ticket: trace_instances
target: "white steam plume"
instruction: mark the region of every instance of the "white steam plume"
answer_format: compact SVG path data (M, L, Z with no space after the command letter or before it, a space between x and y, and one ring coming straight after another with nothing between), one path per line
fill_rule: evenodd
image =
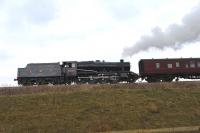
M139 41L133 46L132 47L124 48L123 55L125 57L134 55L142 51L148 50L151 48L155 48L163 50L165 48L171 48L176 50L181 48L184 44L189 43L200 41L200 4L195 8L188 14L184 16L182 20L182 24L178 25L179 24L173 24L168 27L165 31L163 31L158 27L154 28L152 31L152 35L150 36L146 35L141 37Z

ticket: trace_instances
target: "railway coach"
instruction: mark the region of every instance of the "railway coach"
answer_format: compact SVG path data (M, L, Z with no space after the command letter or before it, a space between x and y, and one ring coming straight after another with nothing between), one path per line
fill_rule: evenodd
M174 58L170 59L166 58L168 59L141 59L139 62L139 76L143 79L144 79L148 82L171 82L173 79L178 80L179 78L190 79L200 79L200 58Z

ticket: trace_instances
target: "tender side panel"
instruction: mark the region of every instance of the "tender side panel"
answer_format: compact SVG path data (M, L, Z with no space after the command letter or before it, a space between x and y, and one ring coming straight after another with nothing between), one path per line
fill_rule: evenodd
M64 82L64 79L62 75L61 68L59 64L60 63L39 63L35 64L29 64L24 68L18 68L18 76L17 81L18 79L18 84L26 85L41 84L46 84L50 83L55 84L59 84Z
M47 63L45 64L28 64L26 68L19 68L18 71L18 77L57 77L61 76L61 68L59 64L60 63Z

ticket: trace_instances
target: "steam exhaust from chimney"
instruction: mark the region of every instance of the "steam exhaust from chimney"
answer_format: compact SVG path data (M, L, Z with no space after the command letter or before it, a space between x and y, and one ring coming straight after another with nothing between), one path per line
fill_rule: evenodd
M150 49L151 48L156 48L162 50L166 48L171 48L175 50L180 49L181 49L184 44L186 44L200 41L200 2L199 5L193 9L190 13L184 16L182 20L182 24L179 25L177 24L168 25L170 26L164 31L162 31L161 28L157 27L152 30L152 34L150 35L146 35L142 36L138 42L137 42L131 47L124 48L122 55L124 57L132 56L142 51L145 51Z

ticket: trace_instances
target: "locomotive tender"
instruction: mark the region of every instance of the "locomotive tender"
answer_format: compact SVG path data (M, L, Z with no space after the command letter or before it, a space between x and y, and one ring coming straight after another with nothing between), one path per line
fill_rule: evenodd
M38 85L45 84L69 84L73 82L80 83L114 83L126 81L127 82L134 82L138 79L138 75L133 72L130 71L130 64L129 62L125 62L121 59L120 62L108 62L102 61L96 60L98 61L84 61L80 62L74 61L66 61L61 63L33 63L29 64L24 68L18 68L18 72L16 82L17 80L19 85L31 85L40 84Z

